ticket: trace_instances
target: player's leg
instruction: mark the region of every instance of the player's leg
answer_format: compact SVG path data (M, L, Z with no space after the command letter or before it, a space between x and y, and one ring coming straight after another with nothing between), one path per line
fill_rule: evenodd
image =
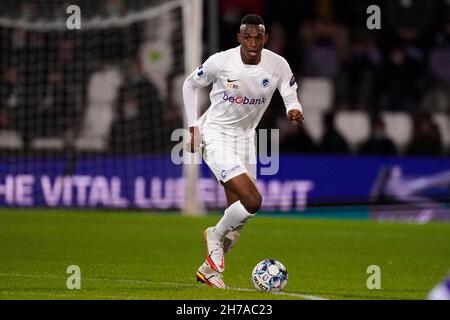
M224 214L215 227L207 228L204 233L205 237L207 256L206 260L212 268L218 272L223 272L225 268L224 259L224 241L227 234L231 231L242 227L257 211L261 205L262 198L253 179L246 173L242 173L223 183L224 188L230 192L236 195L238 200L225 209Z
M199 268L198 268L196 276L198 282L201 282L211 287L223 289L227 288L223 280L222 274L216 270L218 268L208 259L212 254L208 250L210 249L214 250L214 248L208 248L207 237L207 231L209 228L205 231L205 240L207 249L207 258ZM222 244L219 243L220 250L223 250L223 254L227 253L235 242L231 239L237 239L234 231L230 231L226 236ZM237 196L230 192L225 189L225 191L227 202L227 207L239 200ZM215 267L213 268L211 267L211 263Z
M237 196L239 200L249 213L254 214L258 211L261 205L262 201L262 197L259 191L253 178L250 177L247 173L243 173L229 180L223 184L224 188L230 191Z
M243 225L239 227L238 227L233 230L229 231L226 235L224 239L223 245L224 255L225 255L232 249L239 238L242 230L243 229ZM227 207L229 207L234 203L238 201L239 201L239 197L234 193L230 190L224 188L225 195L227 200Z
M238 196L233 192L230 190L226 188L224 188L224 190L227 202L227 208L231 206L234 203L240 200Z
M219 273L224 272L224 244L225 236L232 230L241 228L248 219L252 217L259 208L261 204L261 196L253 179L256 179L256 170L249 170L245 164L243 157L239 155L233 156L235 150L230 146L222 153L216 151L228 146L215 144L205 144L204 159L216 177L222 184L226 190L228 207L225 211L223 216L216 226L207 228L204 233L206 248L206 262L199 268L199 272L204 272L213 271ZM224 159L218 155L224 154L231 155L229 159Z
M201 282L211 287L219 288L222 289L226 289L227 287L224 282L223 279L222 274L212 269L207 261L204 261L202 265L198 268L196 275L197 282Z
M228 254L234 247L239 238L240 238L244 225L241 226L231 231L225 236L223 244L224 255Z
M255 145L253 139L249 137L249 139L245 144L245 148L240 150L239 156L245 167L247 174L250 178L251 182L253 182L252 190L256 197L260 199L259 193L256 187L256 175L257 177L256 168L256 151L254 147ZM244 225L244 223L236 228L228 232L225 237L224 242L224 254L226 254L232 249L239 238ZM227 201L227 206L230 207L241 199L238 194L232 191L233 186L228 188L224 188ZM238 182L237 188L242 190L242 186Z
M222 218L215 227L214 233L221 239L223 239L227 233L238 227L242 226L259 210L262 201L262 197L254 181L247 173L243 173L223 183L224 188L231 196L231 201L236 200L226 209Z

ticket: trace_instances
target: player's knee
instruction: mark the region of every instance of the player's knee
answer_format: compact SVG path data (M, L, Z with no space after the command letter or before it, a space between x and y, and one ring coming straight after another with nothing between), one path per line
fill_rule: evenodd
M243 205L245 207L247 211L253 214L254 214L260 209L262 202L262 197L260 193L258 192L256 192L251 194L244 198Z

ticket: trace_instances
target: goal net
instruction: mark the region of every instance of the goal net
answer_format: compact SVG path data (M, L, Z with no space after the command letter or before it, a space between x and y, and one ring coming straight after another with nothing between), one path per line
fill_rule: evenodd
M195 192L186 193L198 174L195 168L184 170L183 166L174 164L170 157L173 147L180 141L171 141L171 135L176 129L183 128L182 83L186 75L200 63L201 45L201 0L82 0L74 1L52 0L2 0L0 13L0 207L130 208L163 210L185 209L189 203L189 212L196 212ZM192 181L183 180L183 171L188 178Z

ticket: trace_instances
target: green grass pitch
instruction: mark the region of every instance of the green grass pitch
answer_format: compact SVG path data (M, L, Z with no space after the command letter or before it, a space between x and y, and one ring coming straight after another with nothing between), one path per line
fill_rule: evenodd
M431 288L445 276L450 267L450 223L422 225L343 220L300 219L259 216L250 221L236 246L226 258L225 281L231 290L221 290L209 288L195 281L195 271L204 258L204 245L202 235L204 228L217 222L219 215L211 215L204 217L185 217L175 214L116 213L71 211L0 210L0 299L194 299L305 299L313 298L336 299L424 299ZM288 268L289 280L284 294L257 293L250 282L250 274L255 264L266 257L280 260ZM81 290L69 290L65 284L69 275L66 271L69 265L79 265L81 272ZM381 289L369 290L366 285L369 275L366 268L371 265L378 265L381 270Z

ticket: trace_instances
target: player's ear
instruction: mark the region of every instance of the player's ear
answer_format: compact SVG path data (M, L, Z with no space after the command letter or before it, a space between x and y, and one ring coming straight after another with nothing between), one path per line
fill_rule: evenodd
M239 33L237 33L237 39L238 43L242 44L240 43L242 43L241 40L241 34Z
M266 33L264 37L264 45L266 45L269 40L269 34Z

